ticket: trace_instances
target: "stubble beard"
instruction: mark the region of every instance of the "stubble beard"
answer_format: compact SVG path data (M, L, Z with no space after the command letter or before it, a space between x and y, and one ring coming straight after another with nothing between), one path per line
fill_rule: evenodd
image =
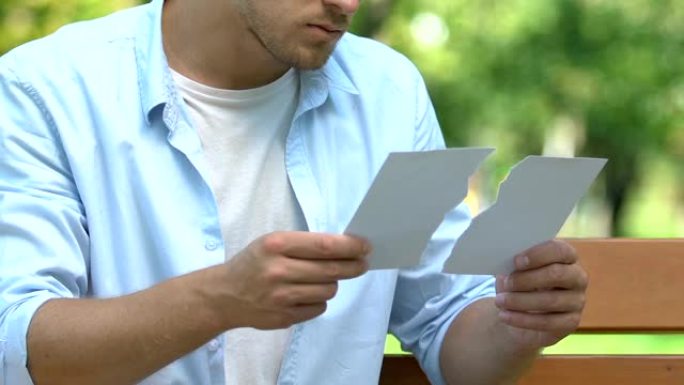
M269 26L269 22L258 17L255 9L251 6L251 2L242 3L242 12L248 24L248 30L267 52L277 61L287 66L302 70L313 70L321 68L326 64L338 42L330 44L308 45L300 44L295 40L287 40L287 38L278 38L274 32Z
M302 70L314 70L319 69L325 65L329 59L336 46L337 42L331 44L309 45L298 45L296 41L285 41L272 37L268 30L262 28L258 24L252 26L250 30L264 48L276 60L290 67Z

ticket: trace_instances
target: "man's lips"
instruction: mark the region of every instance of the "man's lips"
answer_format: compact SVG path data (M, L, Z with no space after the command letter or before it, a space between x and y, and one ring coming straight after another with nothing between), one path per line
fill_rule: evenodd
M340 34L344 32L345 32L346 28L333 25L329 24L309 24L310 27L314 27L322 30L328 33L333 34Z

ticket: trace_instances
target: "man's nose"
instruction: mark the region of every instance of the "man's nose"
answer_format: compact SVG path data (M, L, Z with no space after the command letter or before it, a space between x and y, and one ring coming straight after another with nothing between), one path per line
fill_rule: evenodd
M343 14L348 15L353 15L359 9L360 0L323 0L326 5L332 6L338 8Z

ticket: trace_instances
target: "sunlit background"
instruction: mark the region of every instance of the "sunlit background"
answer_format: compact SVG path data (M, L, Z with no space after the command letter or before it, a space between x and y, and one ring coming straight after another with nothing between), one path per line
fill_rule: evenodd
M589 195L582 202L561 233L566 236L591 236L670 237L684 235L684 1L616 0L449 0L369 0L357 21L358 31L386 42L409 56L418 66L426 78L449 146L494 146L498 150L476 182L484 208L495 199L498 184L512 166L527 155L592 156L609 158L609 163Z
M498 149L471 183L473 193L468 200L477 212L495 201L498 184L513 165L528 155L592 156L609 158L609 164L560 232L564 236L684 237L684 0L507 0L365 0L352 28L356 33L380 40L409 56L424 74L449 146L486 146ZM124 0L4 0L0 1L0 54L26 41L44 35L69 22L98 16L142 1ZM683 336L641 336L573 336L548 352L555 353L684 353ZM397 351L396 341L389 340L388 351Z

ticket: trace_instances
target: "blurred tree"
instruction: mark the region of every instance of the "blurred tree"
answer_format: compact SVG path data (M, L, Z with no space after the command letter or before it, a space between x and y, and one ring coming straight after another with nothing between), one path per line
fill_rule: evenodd
M684 170L684 138L684 0L631 0L627 2L600 0L510 0L506 2L461 0L438 2L427 0L396 0L381 29L371 28L379 38L405 53L414 60L426 76L449 145L485 145L498 147L497 161L493 179L499 181L512 162L527 154L541 153L608 157L610 161L603 174L604 195L611 209L613 235L624 235L623 212L626 196L640 184L643 160L651 156L666 157Z
M0 4L0 54L26 41L43 36L70 22L97 17L121 8L145 2L138 0L111 0L107 1L95 0L1 0Z
M355 16L353 29L355 33L364 36L375 36L382 27L386 19L392 12L393 7L398 2L395 0L368 0Z

